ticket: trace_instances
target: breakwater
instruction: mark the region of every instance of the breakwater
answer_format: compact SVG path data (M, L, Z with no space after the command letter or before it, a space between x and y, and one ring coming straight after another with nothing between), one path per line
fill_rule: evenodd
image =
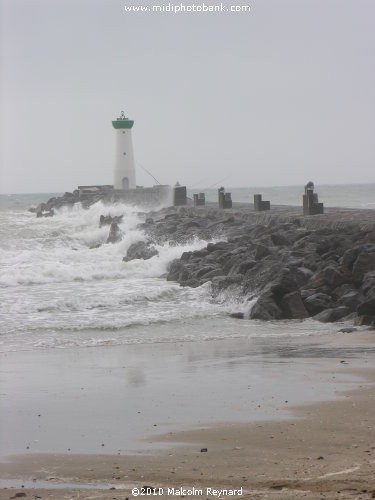
M191 252L184 252L181 257L170 264L167 279L178 282L183 286L198 287L210 280L213 295L226 291L239 293L250 301L256 301L249 311L248 318L265 320L314 318L323 322L350 320L358 324L373 324L375 320L375 227L374 212L370 210L328 209L324 215L302 216L300 207L274 207L268 212L255 212L248 205L234 204L232 209L222 210L210 205L197 208L171 208L148 214L140 228L146 232L149 238L149 245L166 241L176 245L194 238L214 239L205 248Z
M325 322L349 320L358 324L375 324L375 214L373 210L341 208L326 208L324 213L306 214L306 207L274 205L264 211L256 211L254 204L234 203L226 209L223 204L209 203L194 207L188 205L181 207L172 206L158 211L140 212L139 216L145 218L138 228L147 235L147 241L141 240L134 242L123 257L124 262L140 259L147 260L158 255L154 245L185 245L194 240L210 241L205 248L184 253L169 265L167 279L186 287L198 287L210 281L213 296L224 293L237 294L252 305L245 314L239 312L237 316L263 320L312 318ZM109 218L106 222L110 227L106 243L119 243L123 237L118 220ZM63 205L66 199L71 204L70 195L58 199ZM96 199L90 195L90 202L97 203Z

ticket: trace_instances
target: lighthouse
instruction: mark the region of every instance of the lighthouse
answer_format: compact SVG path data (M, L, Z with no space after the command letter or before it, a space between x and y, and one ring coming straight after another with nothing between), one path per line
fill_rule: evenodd
M135 122L126 117L122 110L120 117L113 121L112 124L116 131L117 136L116 141L116 153L114 175L114 188L123 190L134 189L136 188L136 184L134 160L133 151L131 130Z

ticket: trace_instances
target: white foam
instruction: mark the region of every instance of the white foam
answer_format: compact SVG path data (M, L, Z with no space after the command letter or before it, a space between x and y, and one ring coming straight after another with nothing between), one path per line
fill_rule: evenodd
M139 259L127 262L122 260L131 244L137 241L147 239L147 235L137 227L142 220L137 209L123 205L105 206L99 203L86 210L77 205L71 209L65 208L58 210L53 218L39 219L22 215L16 217L20 230L16 245L6 244L1 251L0 290L2 297L0 304L0 331L6 334L33 335L39 332L33 341L37 345L61 341L57 332L94 330L111 331L120 330L135 325L147 325L208 315L217 313L216 305L210 302L209 286L196 289L183 288L160 277L166 274L168 263L186 251L200 249L208 243L203 240L196 240L184 245L156 245L159 254L148 260ZM98 227L101 214L115 216L124 215L119 225L123 235L122 241L114 244L105 244L110 226ZM40 332L48 332L47 338ZM99 244L99 248L89 248Z
M200 339L204 340L239 335L248 335L255 322L239 322L225 316L231 312L243 312L247 317L252 304L241 297L237 290L225 291L213 300L209 283L197 288L182 287L165 279L168 265L172 260L180 257L184 251L196 250L206 246L207 241L197 239L183 245L156 245L159 254L148 260L139 259L127 262L122 260L131 244L140 240L146 240L147 236L138 226L142 219L137 208L118 204L109 207L99 202L86 210L77 205L70 209L59 209L54 217L37 219L32 213L0 212L0 242L0 350L14 350L28 348L83 346L110 344ZM103 215L124 216L119 226L124 235L120 243L105 244L110 226L99 228L99 217ZM291 328L278 325L274 333L269 333L270 323L267 327L268 335L286 334ZM99 244L99 248L89 248Z
M169 261L180 256L183 251L198 249L205 245L205 241L197 240L188 245L180 246L161 245L157 246L160 255L147 261L132 261L125 264L122 260L131 244L141 240L145 241L148 237L136 227L141 221L134 208L122 205L107 206L98 203L84 211L78 204L71 209L65 208L58 211L55 217L43 219L26 219L26 224L29 233L28 237L19 239L17 252L10 246L1 251L1 259L4 264L0 272L0 285L9 286L67 282L76 280L85 281L134 277L156 277L166 272L166 268ZM125 215L119 225L124 238L117 244L105 244L110 230L108 226L98 227L99 218L101 214L116 216ZM92 248L100 244L100 248Z

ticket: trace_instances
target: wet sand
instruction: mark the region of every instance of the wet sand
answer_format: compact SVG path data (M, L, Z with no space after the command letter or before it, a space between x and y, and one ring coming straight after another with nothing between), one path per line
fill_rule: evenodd
M203 488L203 494L197 498L217 498L208 488L224 489L243 488L243 496L249 498L375 498L375 349L375 332L352 333L277 339L233 339L229 341L154 346L146 348L126 346L128 356L119 348L84 350L75 364L72 355L77 356L77 351L70 351L69 377L51 378L52 395L48 383L44 387L46 400L63 401L54 414L44 415L45 423L41 424L39 437L48 436L46 443L30 440L29 449L16 450L17 433L24 439L24 428L35 438L34 420L43 418L33 415L36 392L26 393L56 367L57 357L39 358L42 367L39 380L22 378L30 367L25 361L36 362L41 353L24 353L23 365L16 365L21 353L8 354L6 371L2 363L2 403L4 399L4 373L15 379L13 390L24 388L25 405L7 416L15 418L12 429L2 419L2 453L0 498L10 498L18 493L25 493L32 498L84 498L123 499L132 497L131 488L146 485L164 488L164 498L180 497L182 494L167 495L167 487ZM103 411L98 415L80 414L80 407L73 408L80 396L72 382L76 378L75 366L85 373L83 360L87 363L86 384L92 397L85 396L82 407L97 399ZM126 395L117 409L112 406L116 398L100 399L111 389L102 380L114 380ZM138 375L126 379L114 364L114 352L125 366L139 368ZM126 408L136 401L136 409L143 400L144 419L139 417L143 413L126 414ZM107 432L108 446L99 428L94 429L100 420ZM125 412L117 427L109 416ZM61 423L77 421L78 427L68 431ZM65 349L55 355L66 363L69 350ZM123 443L120 452L111 441L111 434ZM22 397L19 392L5 399L14 403ZM77 430L88 434L88 439L79 439ZM63 437L51 440L50 429ZM106 372L112 362L112 374ZM158 414L158 404L165 409ZM135 425L139 419L146 425ZM119 385L122 378L129 382ZM138 380L143 372L143 384ZM123 435L119 429L129 429Z

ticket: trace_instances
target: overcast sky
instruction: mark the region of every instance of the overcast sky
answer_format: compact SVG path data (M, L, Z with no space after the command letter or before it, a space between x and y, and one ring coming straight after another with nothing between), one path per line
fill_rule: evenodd
M0 181L2 193L66 191L80 184L113 183L115 132L110 122L123 110L135 121L133 139L138 184L150 186L154 182L141 168L147 169L162 183L181 183L190 186L208 187L224 179L227 187L304 184L309 180L322 184L375 182L375 64L375 0L225 0L226 5L250 5L251 13L126 13L123 5L156 5L159 1L135 0L0 0L1 36L1 147Z

